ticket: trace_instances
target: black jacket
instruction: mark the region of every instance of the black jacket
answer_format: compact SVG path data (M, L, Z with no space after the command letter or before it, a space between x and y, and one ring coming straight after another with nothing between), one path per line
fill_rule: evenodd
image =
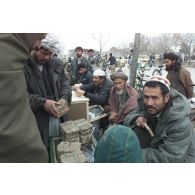
M43 66L43 71L41 72L35 63L30 59L28 59L25 66L25 74L27 85L27 90L29 94L29 99L31 107L32 110L36 118L39 129L43 142L46 146L47 147L48 146L49 126L49 114L45 112L43 108L44 104L47 99L52 99L56 101L60 99L65 99L70 105L72 96L71 92L71 88L69 84L69 80L65 77L64 70L62 65L57 58L52 60L48 63ZM53 95L48 97L48 91Z
M103 82L102 86L95 86L93 82L87 85L85 85L81 86L81 89L85 91L85 93L84 95L88 98L89 98L91 106L92 105L102 105L102 106L106 104L108 100L110 92L110 90L112 86L112 81L111 81L107 79L106 78L104 82Z
M92 82L92 78L93 76L90 70L86 70L88 71L86 72L82 75L80 73L79 78L79 79L78 83L82 83L84 85L90 84Z

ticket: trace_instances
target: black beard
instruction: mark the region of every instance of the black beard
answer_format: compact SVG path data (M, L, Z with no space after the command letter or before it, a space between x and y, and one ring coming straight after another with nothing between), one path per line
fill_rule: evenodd
M166 71L174 70L173 69L173 65L169 67L164 68L166 69Z

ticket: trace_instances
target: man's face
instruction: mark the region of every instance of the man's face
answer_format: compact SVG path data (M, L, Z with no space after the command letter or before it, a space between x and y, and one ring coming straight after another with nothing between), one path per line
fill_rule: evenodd
M40 49L34 53L34 57L37 63L41 64L45 64L51 57L52 56L52 52L48 51L49 50Z
M114 83L114 88L115 86L116 91L120 93L121 91L121 94L124 90L126 85L126 81L124 79L118 78L119 79L115 79L113 83Z
M169 93L164 96L162 94L160 87L144 87L144 104L146 109L150 114L155 115L163 111L163 110L168 102L170 98L170 94Z
M83 52L81 51L83 50L78 49L74 52L76 52L76 55L79 59L81 57Z
M102 84L104 80L104 79L97 76L93 76L93 82L95 86L98 86Z
M84 74L87 70L87 68L80 68L79 71L80 74Z
M88 52L88 56L91 57L95 56L94 55L94 52Z
M165 59L164 58L164 63L166 67L166 71L172 70L174 65L175 65L175 60Z

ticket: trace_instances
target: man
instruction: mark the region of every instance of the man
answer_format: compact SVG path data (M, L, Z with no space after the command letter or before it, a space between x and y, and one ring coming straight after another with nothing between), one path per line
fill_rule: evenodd
M133 130L127 127L121 125L117 125L108 129L100 140L97 144L95 151L94 158L94 162L97 163L142 163L143 159L141 150L138 138L137 137Z
M82 56L83 52L83 48L79 46L78 48L77 46L75 50L76 56L72 61L71 63L71 67L73 75L72 76L74 77L70 79L73 81L71 84L72 85L76 84L77 82L78 84L79 66L82 62L83 63L88 67L90 67L90 64L86 57L84 57Z
M122 68L125 67L125 63L126 59L125 62L120 56L117 62L118 71L122 71Z
M45 147L42 142L41 138L36 122L35 118L31 110L29 103L28 95L26 89L26 84L24 74L24 62L29 56L29 49L31 49L33 45L36 40L40 40L44 38L46 34L40 33L41 34L35 33L7 34L0 33L0 89L1 93L0 98L0 160L1 163L36 163L48 162L48 158L47 151Z
M190 72L185 69L186 68L181 67L182 60L181 60L180 56L179 56L174 53L170 52L164 54L164 63L166 67L166 71L168 71L167 78L170 82L172 87L182 94L188 99L193 97L193 85L192 87L193 82L192 81Z
M55 58L51 59L52 55L56 52L58 48L56 46L58 42L56 40L52 40L46 37L41 43L41 46L34 49L31 53L31 59L28 59L25 68L25 75L27 83L27 88L29 95L30 104L33 111L35 115L41 136L44 144L48 149L48 142L49 132L51 133L55 128L58 132L59 125L59 119L60 115L59 111L56 107L61 106L67 108L71 102L71 89L69 83L68 77L65 77L63 63L59 59ZM60 119L62 122L66 121L66 116Z
M110 90L112 86L112 82L106 78L105 73L104 71L100 69L96 69L93 74L93 82L87 85L84 85L76 88L76 93L79 97L84 95L85 97L89 98L89 101L90 105L99 105L103 106L107 103L109 96ZM108 124L107 119L103 118L100 120L96 120L98 121L93 122L93 124L95 128L94 133L93 133L96 139L100 139L99 138L101 135L102 131L101 131L103 128L103 131Z
M128 85L127 84L128 76L124 73L122 71L118 71L110 77L113 82L113 86L110 91L109 99L108 100L108 104L104 107L105 111L109 113L109 120L111 123L122 124L123 124L123 121L127 114L129 113L136 108L137 104L138 93L137 92L135 89Z
M115 71L116 66L117 62L116 59L112 54L111 52L109 55L109 60L108 58L109 64L109 69L111 70L111 74L113 74Z
M150 67L154 66L155 64L155 54L151 55L150 56L150 60L149 58L150 63Z
M156 76L151 78L151 80L147 81L144 86L143 97L138 98L138 106L136 110L132 112L126 117L125 121L125 125L132 127L138 136L142 149L144 161L147 162L163 162L161 163L170 162L174 163L179 162L181 163L186 162L195 162L195 136L191 121L189 117L190 111L190 106L186 98L175 90L170 88L170 82L165 78L160 76Z
M92 74L94 70L97 69L98 65L98 60L94 54L94 50L93 49L89 49L88 52L88 57L89 55L88 60L90 64L90 67Z
M90 102L90 105L100 105L104 106L106 104L109 97L110 90L112 86L112 82L106 78L105 73L104 71L100 69L96 69L93 74L93 82L87 85L79 86L81 87L76 89L76 93L79 97L84 95L85 97L89 98Z
M92 78L93 76L91 72L87 66L83 63L82 62L79 66L79 76L78 83L82 84L83 85L90 84L92 82Z

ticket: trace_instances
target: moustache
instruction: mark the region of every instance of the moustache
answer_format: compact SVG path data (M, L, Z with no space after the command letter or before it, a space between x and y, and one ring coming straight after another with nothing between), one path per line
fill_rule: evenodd
M146 109L155 109L155 107L151 106L146 106Z

